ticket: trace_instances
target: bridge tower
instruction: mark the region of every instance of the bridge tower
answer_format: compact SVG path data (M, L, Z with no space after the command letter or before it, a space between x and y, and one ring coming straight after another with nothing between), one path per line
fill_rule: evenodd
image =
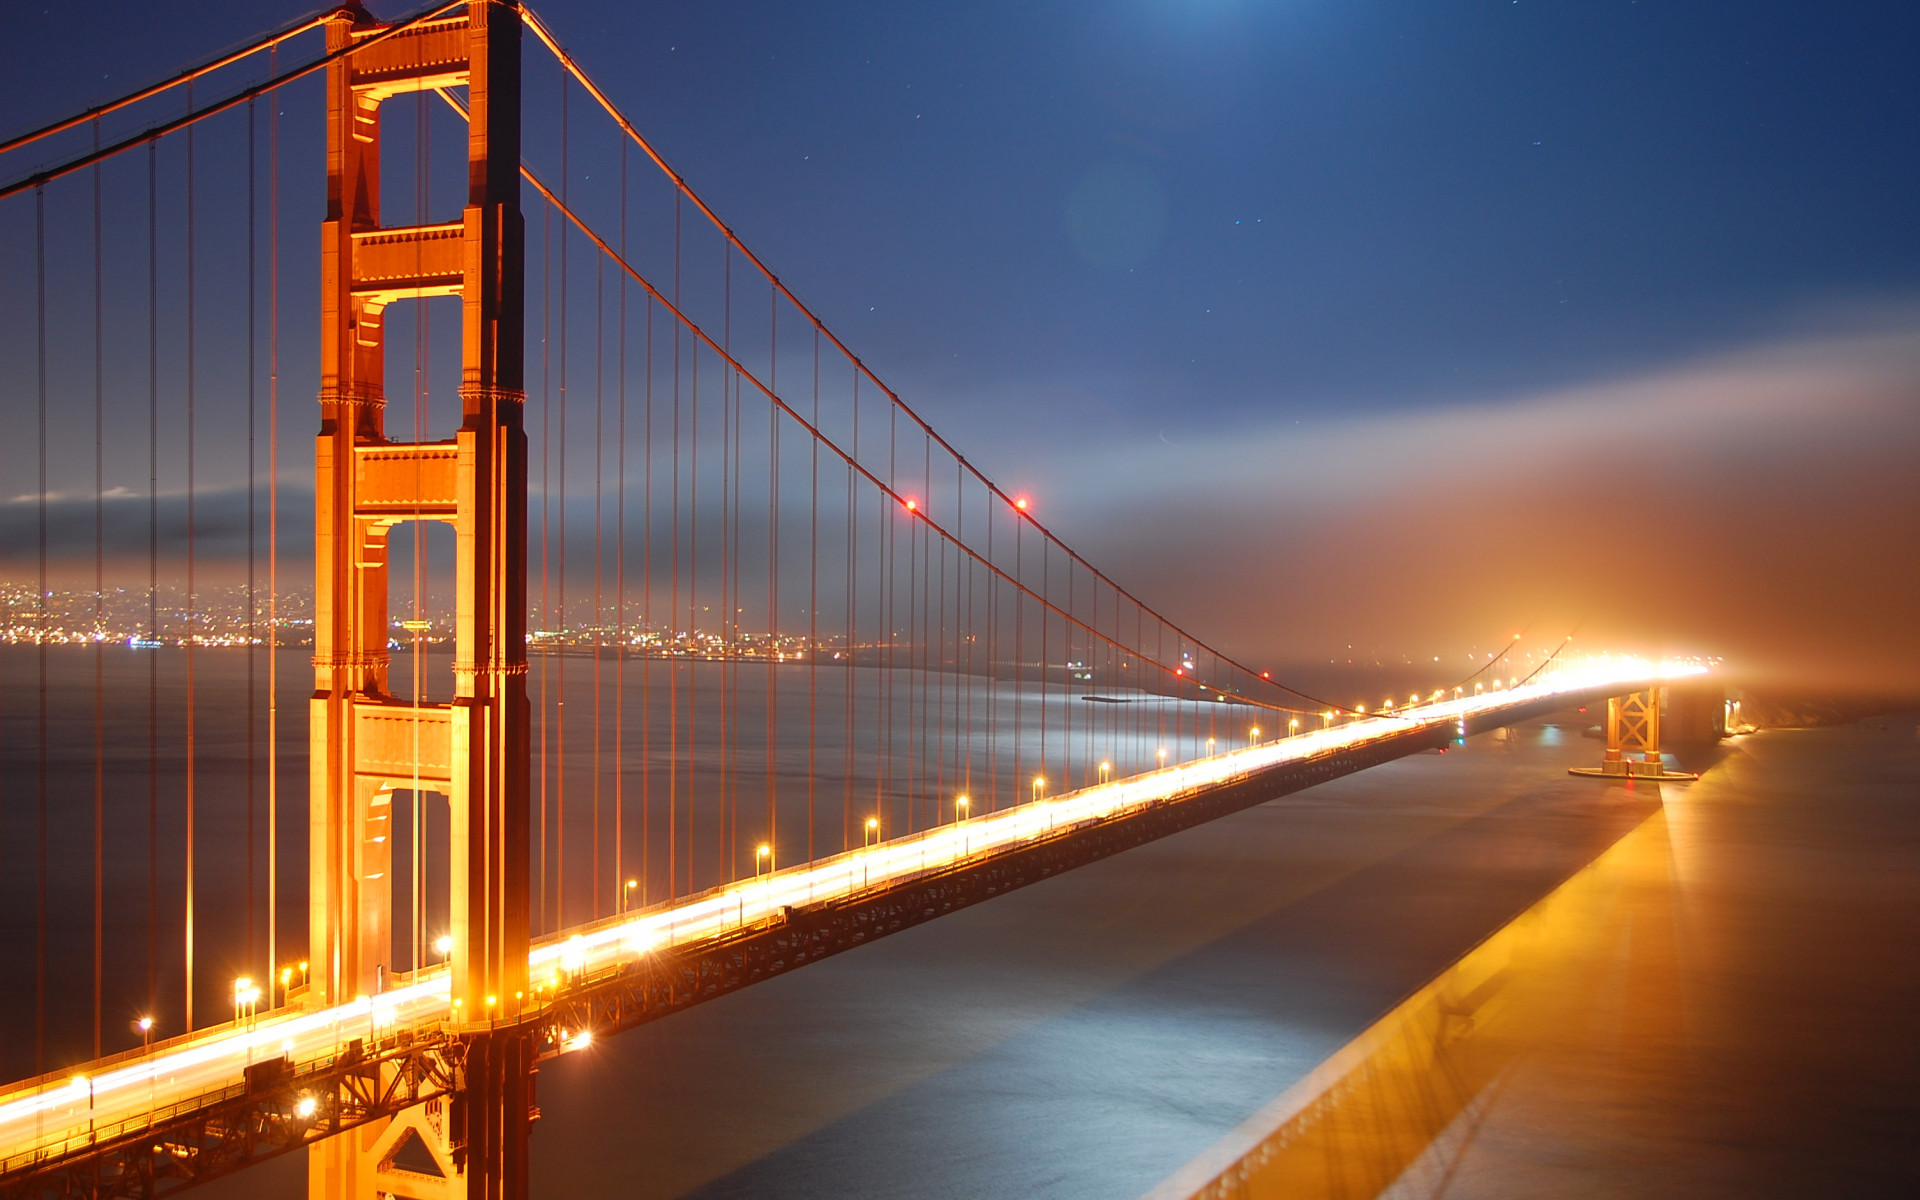
M344 10L326 25L330 52L364 45L327 66L327 212L322 239L321 427L316 454L315 691L311 702L310 1005L334 1004L376 994L390 983L392 955L390 797L395 787L437 790L449 802L451 965L455 1031L451 1097L330 1139L310 1151L311 1196L524 1196L526 1134L530 1118L532 1044L522 1024L528 949L528 721L525 644L527 472L523 416L524 232L519 206L521 14L516 0L470 0L463 10L391 33L362 9ZM448 522L456 531L456 635L452 702L414 706L389 692L388 535L397 523ZM455 87L467 88L469 191L459 220L423 226L382 226L379 200L381 107L392 95ZM392 302L452 295L462 297L462 424L452 440L417 444L391 440L384 429L383 313ZM416 1136L436 1161L438 1177L395 1169L394 1154Z

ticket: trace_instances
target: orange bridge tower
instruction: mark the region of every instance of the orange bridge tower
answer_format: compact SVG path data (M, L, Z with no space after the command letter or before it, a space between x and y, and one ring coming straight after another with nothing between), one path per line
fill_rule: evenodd
M524 233L520 208L520 11L514 0L472 0L460 11L391 31L363 11L343 11L327 23L328 51L352 50L327 66L327 214L322 233L321 429L316 454L315 689L311 703L310 1005L332 1005L379 993L392 976L391 795L395 787L437 791L449 805L451 980L455 1042L447 1096L332 1138L310 1150L310 1192L317 1197L524 1195L533 1047L524 1027L528 940L528 718L525 634L527 469L523 416ZM412 705L389 692L388 537L395 524L446 521L456 531L456 636L451 703ZM381 108L394 95L459 87L468 89L468 195L460 219L446 224L382 227L379 201ZM462 298L462 423L451 441L392 441L384 428L383 314L394 302L456 295ZM431 1175L419 1153L400 1154L416 1138L433 1162Z

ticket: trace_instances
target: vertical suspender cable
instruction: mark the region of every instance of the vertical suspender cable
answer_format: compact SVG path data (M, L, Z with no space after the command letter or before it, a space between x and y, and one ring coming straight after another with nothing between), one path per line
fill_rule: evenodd
M699 375L700 347L696 341L690 347L692 353L689 365L689 516L688 539L688 629L691 637L688 667L686 752L690 763L696 761L698 649L701 644L698 616L699 578L699 431L700 397ZM687 801L687 884L689 891L697 890L694 865L696 820L695 788L690 773Z
M552 222L551 206L543 207L541 354L542 387L541 486L541 609L543 630L551 627L549 563L550 541L550 504L549 471L551 436L551 308ZM550 928L547 923L549 744L549 671L551 656L543 652L540 656L539 703L539 769L540 775L537 891L538 897L538 925L542 932Z
M257 285L256 242L257 118L255 101L247 101L247 345L246 426L247 446L246 551L246 596L245 780L244 789L246 850L245 861L246 925L244 962L249 963L249 974L255 965L256 903L255 891L256 817L256 545L257 456L256 437L257 399Z
M853 812L855 744L856 687L858 679L856 652L857 642L858 549L855 475L850 462L846 470L846 627L843 714L843 850L849 849L855 823ZM859 445L859 376L854 375L851 389L851 442L857 455Z
M94 840L93 879L93 1057L102 1056L104 769L104 663L105 639L104 560L104 376L102 220L102 191L100 166L93 168L94 434L95 517L94 662L94 727L95 743L93 828ZM99 149L100 131L97 118L92 124L95 150Z
M818 601L819 517L819 438L810 438L809 573L807 664L808 694L808 831L807 854L809 861L817 857L815 799L817 776L816 764L817 744L817 698L819 655ZM811 416L814 427L819 428L820 416L819 361L819 337L817 329L813 337L812 411Z
M602 750L601 719L602 681L601 661L604 642L602 619L603 554L602 479L604 419L603 368L604 360L604 256L596 256L595 363L594 382L594 575L592 648L593 662L591 828L592 869L589 876L592 887L588 919L598 917L603 900L600 847Z
M767 637L766 685L766 792L768 845L777 847L777 803L775 742L777 730L775 673L784 656L779 637L778 604L778 549L780 481L779 425L780 415L776 406L769 404L769 455L770 469L769 500ZM774 384L777 374L777 290L769 289L769 390L778 394Z
M558 527L555 560L557 623L556 701L554 717L555 929L565 929L566 831L565 795L567 774L566 729L568 615L567 610L567 444L569 357L568 312L569 222L560 223L558 257L559 272L558 311L557 473ZM561 82L561 202L566 205L570 175L567 118L569 78L563 74Z
M158 653L160 642L158 584L158 462L157 147L152 141L148 145L148 202L149 432L148 449L149 487L148 524L149 543L148 714L147 925L148 1006L150 1014L159 1000L158 815L159 770L158 765Z
M36 933L35 937L36 987L35 992L36 1074L46 1071L48 772L48 600L47 357L47 323L45 221L45 185L35 188L37 398L36 427L38 458L38 568L36 592L37 710Z
M880 550L883 573L882 609L885 652L882 679L881 725L884 741L881 794L883 801L892 801L895 784L894 722L896 625L895 590L897 567L895 534L897 525L888 495L878 495ZM897 491L897 408L889 406L887 488ZM907 831L916 829L917 811L910 793L906 797Z
M1048 663L1047 652L1050 615L1044 606L1039 609L1040 633L1038 684L1039 725L1038 734L1038 757L1037 776L1043 779L1047 777L1048 765L1046 733L1047 733ZM1045 597L1050 587L1050 539L1041 539L1041 572L1040 595ZM1064 790L1064 780L1052 780L1056 791Z
M666 693L668 742L666 746L666 895L671 898L681 894L676 884L680 878L680 684L678 664L669 658L666 664ZM674 324L674 489L667 528L672 532L672 591L668 591L666 618L669 634L679 634L672 626L680 625L680 326ZM674 307L680 307L680 192L674 192Z
M186 130L185 215L186 365L185 392L187 557L185 611L186 620L185 663L186 680L184 949L185 953L185 1029L192 1032L193 1016L196 772L196 582L196 354L195 289L195 126ZM186 94L191 108L191 83Z
M985 664L988 675L986 702L986 726L989 732L986 766L989 792L988 811L997 811L999 772L999 749L1002 742L997 723L999 707L999 651L998 574L989 572L985 600L987 611L987 644ZM985 557L990 564L994 562L993 537L999 511L990 491L985 499L986 509Z
M614 883L623 906L629 898L625 880L624 831L624 666L628 645L625 628L625 498L627 353L627 281L624 271L619 277L616 310L619 331L617 369L616 526L615 634L614 791ZM620 147L621 180L620 193L620 249L623 260L626 256L627 198L627 143L622 139Z
M652 715L652 695L651 679L654 648L662 644L652 620L653 514L653 429L654 345L653 326L654 302L651 296L645 298L646 308L643 402L645 413L643 421L642 584L641 628L644 635L654 640L642 657L641 712L642 744L641 795L641 904L650 904L653 863L651 852Z
M729 567L732 556L730 497L731 450L733 433L732 404L734 375L730 368L722 367L721 390L719 582L721 657L718 667L720 690L718 836L715 843L716 867L719 882L728 882L733 872L729 872L729 852L737 843L731 820L729 741L731 722L728 704L732 672L725 651L731 633L729 625L735 608L729 592ZM722 348L727 360L731 360L731 310L730 287L731 247L724 247Z
M277 574L278 484L278 326L279 286L278 93L269 93L269 210L268 501L268 670L267 793L268 815L267 908L267 957L270 995L278 965L277 927L278 743L278 679L279 639ZM270 66L278 52L270 50Z
M673 398L671 495L670 506L670 587L668 613L670 649L678 646L679 600L680 546L679 518L680 496L680 350L682 339L679 325L672 326L674 340L671 365ZM670 657L668 661L669 693L668 821L668 898L678 895L678 821L679 707L678 664ZM681 302L681 197L676 191L674 217L674 305L677 310Z

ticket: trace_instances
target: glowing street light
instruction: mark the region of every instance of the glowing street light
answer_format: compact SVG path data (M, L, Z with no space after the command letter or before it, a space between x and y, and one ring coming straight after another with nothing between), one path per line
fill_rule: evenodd
M1289 728L1291 733L1297 733L1300 723L1299 719L1297 717L1289 719Z
M865 823L864 838L865 836L864 846L870 847L879 840L880 821L877 817L869 817Z
M961 793L955 800L955 806L956 822L965 821L970 803L970 797Z
M1261 732L1257 726L1249 730L1249 747L1258 745Z
M1157 751L1158 766L1164 768L1167 756L1167 751L1165 747L1161 747Z
M1036 801L1042 797L1046 783L1044 776L1036 776L1032 782L1032 799Z
M1214 753L1215 739L1211 737L1206 740L1207 753L1210 758Z
M452 936L443 934L434 941L433 948L441 957L443 966L448 962L453 945Z
M755 873L757 879L760 874L760 864L763 860L767 866L767 872L769 876L773 871L773 850L770 844L763 843L757 847Z
M92 1078L86 1075L77 1074L71 1077L69 1084L76 1092L83 1090L87 1093L88 1117L88 1131L90 1135L94 1132L94 1113L95 1101L94 1086Z
M239 977L234 982L233 998L236 1024L246 1017L250 1018L257 1010L256 1006L261 993L259 988L254 985L251 977Z
M1102 761L1099 765L1099 775L1101 784L1106 784L1109 780L1111 769L1111 765L1110 761Z
M317 1099L310 1094L302 1094L296 1102L294 1108L294 1112L297 1119L306 1120L313 1117L317 1109Z
M630 905L631 893L640 885L637 878L626 880L621 892L619 910L624 915Z

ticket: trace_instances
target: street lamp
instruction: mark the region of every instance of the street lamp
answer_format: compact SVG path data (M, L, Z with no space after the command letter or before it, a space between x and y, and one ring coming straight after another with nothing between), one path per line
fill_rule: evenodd
M878 817L869 817L865 824L864 840L863 845L869 847L876 843L879 839L880 822Z
M234 982L235 1023L237 1027L244 1019L250 1029L257 1010L257 1002L260 996L260 989L254 985L251 977L239 977ZM253 1048L251 1039L248 1039L247 1056L248 1065L251 1066Z
M969 796L963 794L956 797L955 804L956 822L965 821L970 801Z
M453 944L453 940L450 935L443 934L434 941L433 948L441 957L443 966L448 962Z
M88 1129L90 1137L94 1131L94 1085L91 1076L76 1074L70 1078L70 1086L77 1092L84 1088L87 1094L87 1101L89 1114Z
M1297 717L1289 719L1289 726L1290 734L1297 734L1300 723L1299 719Z
M292 967L288 966L281 969L278 982L280 988L282 1001L285 1002L289 997L289 993L293 971Z
M1206 742L1207 753L1210 758L1214 753L1215 738L1209 737Z
M1036 776L1032 782L1032 799L1037 801L1042 797L1046 781L1043 776Z
M1167 752L1166 748L1162 747L1157 750L1157 755L1158 765L1163 768L1166 762Z
M620 898L620 911L623 916L630 905L631 894L640 882L636 879L627 879L624 884Z
M1111 765L1110 761L1102 761L1099 765L1100 782L1104 784L1108 782L1110 777Z
M1249 746L1255 746L1259 743L1260 732L1259 728L1255 727L1250 729L1249 734Z
M756 850L755 878L759 878L760 870L759 865L761 860L765 860L767 865L767 872L770 876L773 872L773 852L770 844L762 843Z
M150 1016L143 1016L133 1023L142 1036L144 1054L150 1050L151 1036L154 1025L154 1019Z

